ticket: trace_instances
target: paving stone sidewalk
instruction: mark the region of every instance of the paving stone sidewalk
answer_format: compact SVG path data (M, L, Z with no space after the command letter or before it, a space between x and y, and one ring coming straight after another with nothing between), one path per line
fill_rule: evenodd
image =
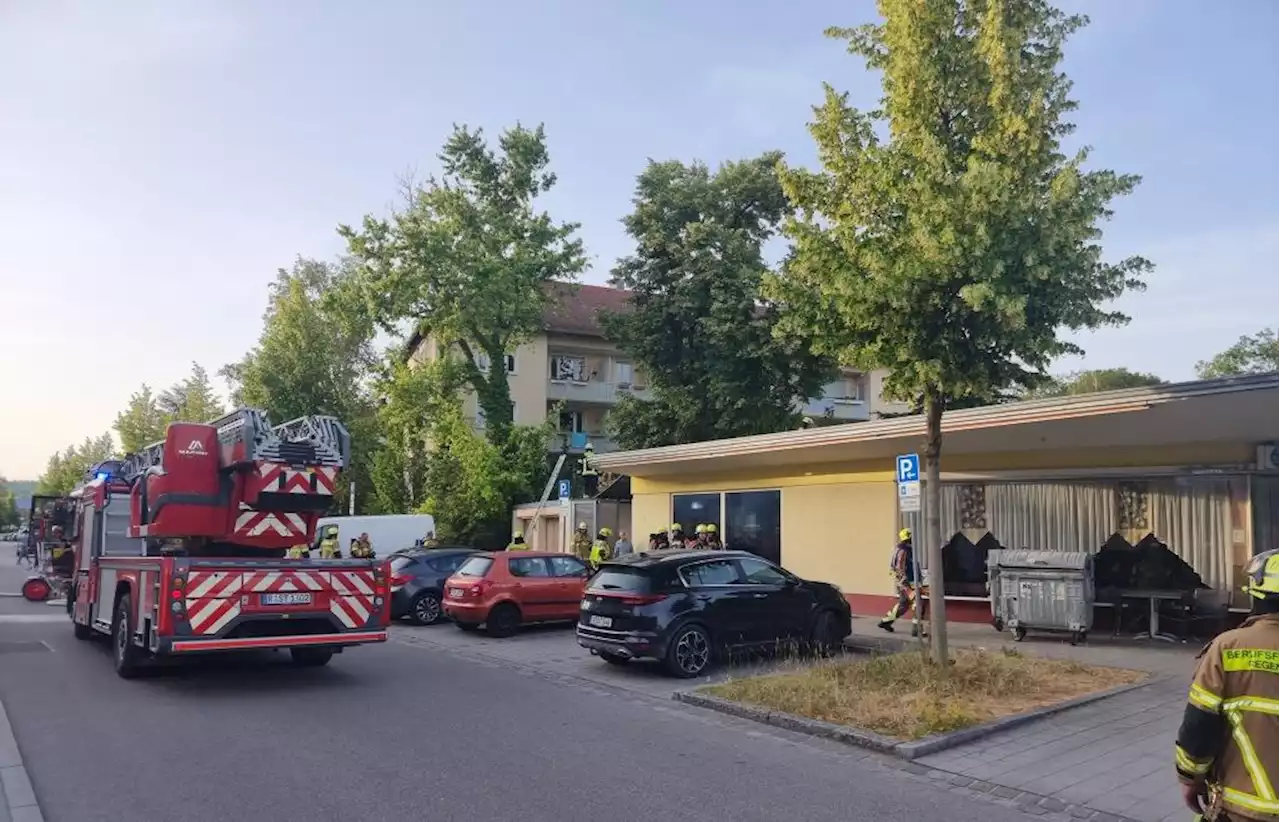
M1098 822L1119 818L1149 822L1186 821L1191 815L1181 803L1174 772L1172 753L1199 644L1161 645L1099 637L1080 647L1051 638L1031 636L1017 645L988 626L957 625L947 634L954 645L1017 648L1021 653L1150 671L1152 678L1150 685L1102 701L1074 709L917 760L923 766L973 781L967 787L1001 796L1013 790L1044 797L1029 813L1057 811L1067 806ZM857 619L853 644L878 644L887 650L910 639L880 633L871 620Z

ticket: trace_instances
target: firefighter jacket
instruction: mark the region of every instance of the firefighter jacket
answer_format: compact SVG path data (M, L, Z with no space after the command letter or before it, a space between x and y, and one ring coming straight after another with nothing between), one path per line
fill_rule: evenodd
M338 542L336 538L329 537L321 540L318 547L319 555L321 559L332 559L341 558Z
M351 551L352 558L361 558L366 559L374 557L374 553L370 542L366 540L357 539L352 546Z
M597 566L601 563L610 559L612 555L612 549L606 540L602 538L598 538L592 544L590 548L589 561L593 566Z
M905 540L898 543L895 547L891 558L890 569L891 574L900 586L912 583L914 576L912 543Z
M1175 747L1177 776L1185 784L1207 783L1211 804L1217 800L1232 819L1277 820L1277 769L1280 764L1276 741L1280 732L1277 685L1278 650L1277 633L1280 623L1275 613L1249 618L1241 627L1221 634L1201 651Z
M305 545L293 545L286 553L286 558L295 559L299 559L308 558L310 554L309 546Z
M518 541L513 540L506 548L507 551L522 551L529 550L529 545L522 541Z
M576 532L572 545L573 553L582 560L588 561L592 548L592 542L590 538L587 534L580 532Z

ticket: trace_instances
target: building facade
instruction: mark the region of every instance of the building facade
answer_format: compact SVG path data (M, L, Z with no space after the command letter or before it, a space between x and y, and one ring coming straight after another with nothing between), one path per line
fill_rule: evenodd
M945 591L953 615L990 616L985 589L985 552L993 547L1098 551L1104 547L1161 544L1191 567L1208 587L1237 593L1243 567L1254 553L1277 546L1277 376L1272 374L1008 404L944 414L941 501ZM919 451L925 430L921 417L908 417L867 423L603 455L601 469L630 475L633 529L643 535L669 526L716 522L730 547L747 549L779 562L798 575L839 584L860 614L880 614L893 599L888 557L901 526L924 538L920 514L900 512L894 468L896 456Z
M544 316L544 331L509 354L506 362L516 424L539 425L561 403L556 434L548 450L581 453L589 442L596 453L610 453L618 448L607 435L605 421L610 409L624 396L650 397L647 379L643 369L606 338L600 322L601 313L627 311L628 291L601 286L554 284L554 296ZM866 421L882 413L902 412L903 406L881 400L882 374L846 370L824 388L823 396L808 401L799 410L816 421L845 422ZM427 335L410 339L410 361L429 361L440 355L439 346ZM473 393L464 399L464 413L479 430L484 427L484 418Z

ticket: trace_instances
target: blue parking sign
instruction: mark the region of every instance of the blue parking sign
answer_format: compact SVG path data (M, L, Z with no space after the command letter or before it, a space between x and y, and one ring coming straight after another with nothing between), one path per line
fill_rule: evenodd
M571 482L567 479L558 480L558 495L560 499L568 499L571 495Z
M898 483L917 482L920 480L919 462L919 454L898 455L895 460L896 468L896 479Z

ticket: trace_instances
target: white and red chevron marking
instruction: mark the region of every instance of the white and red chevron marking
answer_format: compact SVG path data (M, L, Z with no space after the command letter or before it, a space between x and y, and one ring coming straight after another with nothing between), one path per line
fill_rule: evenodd
M302 514L282 512L262 512L250 510L242 510L236 518L235 534L251 537L257 537L269 533L284 537L307 537L307 529L306 522Z
M325 574L319 571L291 570L289 571L266 571L246 572L243 590L251 592L260 593L269 592L320 591L326 588Z
M346 628L357 628L366 625L374 609L372 597L360 596L343 596L333 595L330 599L330 611Z
M218 633L240 613L241 608L239 596L225 598L209 598L198 601L188 608L187 618L194 634L212 635Z
M330 583L335 593L343 595L351 595L372 596L374 591L374 583L372 571L340 571L336 570L329 572Z
M320 466L297 469L278 463L262 463L257 467L263 490L300 494L332 495L336 484L337 468ZM311 489L313 477L315 481L315 490Z
M187 577L186 597L188 604L188 609L193 601L209 597L223 597L237 594L241 588L242 580L242 571L210 571L192 570Z

